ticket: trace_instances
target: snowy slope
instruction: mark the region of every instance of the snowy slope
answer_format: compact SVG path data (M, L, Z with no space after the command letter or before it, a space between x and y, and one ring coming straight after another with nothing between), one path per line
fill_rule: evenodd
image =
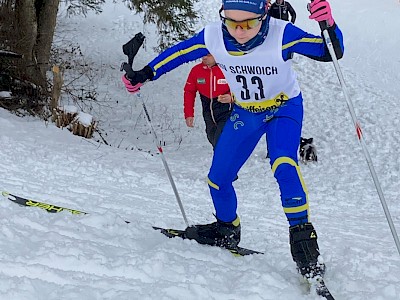
M119 63L125 59L120 46L140 30L147 35L146 48L141 50L134 67L140 68L153 57L154 28L141 25L139 16L133 15L121 5L109 2L102 15L89 15L87 19L61 19L58 34L77 38L88 60L95 66L100 98L104 101L103 106L94 107L92 113L98 117L112 147L74 136L67 131L31 118L19 118L0 108L0 189L34 199L88 212L87 216L74 216L68 213L49 214L40 209L20 207L0 196L0 299L219 299L283 299L287 300L318 299L315 295L307 295L305 287L301 285L289 252L287 224L280 205L278 188L271 173L262 140L242 170L236 183L242 227L242 246L264 251L265 255L237 258L222 250L199 245L189 241L169 240L151 229L152 225L185 228L184 223L169 182L143 116L140 102L125 92L120 81ZM295 56L294 62L305 100L304 137L314 136L320 162L301 166L310 194L312 220L318 231L320 247L328 268L326 282L337 299L362 299L393 300L400 299L400 260L352 124L333 66ZM388 52L390 40L380 17L375 18L378 8L383 9L393 27L398 27L400 23L395 17L400 5L394 1L360 7L363 1L355 0L350 3L332 1L332 6L346 38L346 56L341 63L347 84L396 227L400 232L399 177L399 116L396 58L395 48ZM160 136L166 143L164 150L190 222L194 223L213 222L213 209L205 179L210 163L212 150L206 139L198 106L196 127L190 131L184 125L182 109L182 88L191 65L186 65L143 88L142 94ZM298 12L299 25L318 33L318 27L307 19L303 1L291 1ZM204 19L215 20L220 1L206 0L207 5L197 5L204 11ZM358 23L348 17L351 11L371 28L368 35ZM374 46L375 55L369 55L367 50L375 33L380 35ZM392 63L381 59L384 52L393 58Z

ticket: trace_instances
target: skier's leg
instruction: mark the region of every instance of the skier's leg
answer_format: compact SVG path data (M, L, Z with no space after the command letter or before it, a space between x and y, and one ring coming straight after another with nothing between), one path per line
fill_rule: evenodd
M232 183L236 178L238 172L250 155L264 132L262 126L262 116L258 116L258 121L256 115L242 109L235 108L225 125L214 152L213 160L208 177L208 182L216 213L217 219L227 222L234 220L236 218L237 200L236 195Z
M261 128L257 128L257 123L250 119L252 114L241 109L237 108L227 122L215 148L214 153L213 161L208 178L208 182L216 213L217 222L209 224L191 226L186 229L186 236L201 243L222 246L230 248L235 247L240 241L240 220L236 213L237 205L236 195L233 187L232 182L236 177L237 172L247 159L257 143L263 132Z
M226 118L225 120L218 121L216 125L216 128L214 136L214 143L215 147L217 143L222 132L226 122Z
M282 205L290 226L289 230L291 251L293 259L296 263L302 275L312 277L319 274L322 275L325 268L324 264L318 262L319 250L316 232L309 220L309 214L308 193L298 165L297 155L297 151L299 144L302 122L302 105L288 105L282 108L277 116L267 124L267 137L271 160L270 161L272 170L280 188Z
M215 148L215 135L217 127L211 115L211 112L209 111L204 111L203 113L203 117L205 122L206 128L206 132L207 138L211 145Z
M300 124L291 117L277 117L270 121L268 125L267 138L268 147L269 151L271 168L280 188L282 205L290 226L306 223L309 221L308 216L309 212L307 190L298 165L297 154L301 129Z
M229 105L228 107L227 104L223 104L219 103L220 105L216 107L219 107L215 112L216 127L215 136L214 134L215 145L216 145L222 132L227 121L230 117L230 116L232 112Z

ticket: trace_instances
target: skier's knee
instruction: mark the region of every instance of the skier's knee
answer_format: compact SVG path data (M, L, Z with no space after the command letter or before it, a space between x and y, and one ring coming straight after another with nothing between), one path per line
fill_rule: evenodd
M302 178L299 166L298 165L292 158L288 157L280 157L276 159L272 165L272 171L275 177L278 181L279 182L283 182L295 180L299 180L302 181Z
M210 188L217 190L220 190L220 185L210 179L210 177L207 177L207 182Z
M207 178L207 182L210 188L219 191L229 189L232 187L232 182L235 180L229 180L227 177L227 176L221 179L222 178L217 178L210 176L210 173Z

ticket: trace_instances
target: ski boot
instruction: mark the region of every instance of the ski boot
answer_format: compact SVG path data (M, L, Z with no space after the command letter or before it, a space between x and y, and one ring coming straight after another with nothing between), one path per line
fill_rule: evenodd
M231 222L223 222L217 219L214 223L202 225L196 225L186 228L186 238L196 240L198 243L221 247L229 249L236 248L240 241L241 231L240 219L237 215L236 219Z
M318 245L317 240L317 235L315 229L311 223L300 224L301 225L291 226L289 229L290 239L291 253L294 261L297 265L298 270L300 274L304 277L310 279L319 276L323 277L325 270L325 265L320 254Z

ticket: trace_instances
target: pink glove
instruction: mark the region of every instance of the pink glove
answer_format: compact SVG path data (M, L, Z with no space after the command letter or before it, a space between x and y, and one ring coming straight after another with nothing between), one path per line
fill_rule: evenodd
M125 85L126 88L129 93L134 94L139 92L140 91L140 87L144 84L140 83L135 84L137 85L132 85L130 81L123 75L122 77L122 81Z
M330 5L328 1L322 0L315 0L309 4L309 10L311 14L308 19L313 19L319 22L323 21L327 21L329 27L333 26L334 24L334 20L332 16Z

